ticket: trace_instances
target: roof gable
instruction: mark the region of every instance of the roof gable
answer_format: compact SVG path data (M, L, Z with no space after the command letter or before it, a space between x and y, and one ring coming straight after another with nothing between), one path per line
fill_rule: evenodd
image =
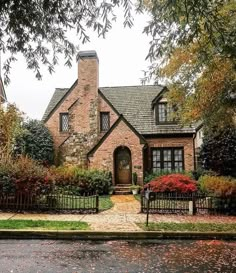
M54 93L46 109L42 119L43 122L46 122L54 112L64 100L74 88L77 84L77 79L70 88L56 88Z
M140 140L140 144L145 144L146 142L146 141L142 135L140 135L138 131L126 120L122 114L121 114L114 124L110 127L110 128L103 136L93 148L88 152L88 156L92 156L96 151L102 144L112 132L117 126L122 120L134 133Z

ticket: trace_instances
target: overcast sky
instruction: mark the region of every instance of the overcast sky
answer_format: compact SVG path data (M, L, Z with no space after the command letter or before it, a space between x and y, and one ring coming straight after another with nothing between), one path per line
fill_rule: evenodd
M140 80L143 76L143 71L148 67L148 62L145 62L145 58L148 52L150 38L141 33L148 19L147 15L136 15L134 28L128 29L123 29L122 20L117 21L113 26L112 30L108 33L106 39L98 38L93 34L91 38L91 42L80 46L80 50L96 50L99 58L99 86L141 85ZM39 82L35 77L33 71L27 70L24 58L18 55L18 61L14 64L11 73L11 83L5 88L9 102L15 102L18 107L30 118L41 119L55 88L69 88L77 78L77 64L75 59L72 68L64 67L63 58L51 76L46 69L42 69L43 75L43 79Z

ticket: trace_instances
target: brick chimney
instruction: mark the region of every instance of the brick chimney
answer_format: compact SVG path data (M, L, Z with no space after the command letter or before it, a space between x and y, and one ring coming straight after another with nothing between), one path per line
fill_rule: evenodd
M99 62L96 51L81 51L78 55L78 83L75 88L77 99L71 106L69 109L70 124L71 138L66 142L68 146L67 156L68 154L67 161L72 161L80 165L86 165L87 155L88 151L96 144L98 139L99 125L98 98Z
M80 132L84 132L84 133L88 132L92 133L98 130L98 90L99 84L98 86L99 78L99 62L96 51L81 51L78 55L78 89L79 105L79 109L77 109L78 120L77 124L78 128L74 128L74 130Z

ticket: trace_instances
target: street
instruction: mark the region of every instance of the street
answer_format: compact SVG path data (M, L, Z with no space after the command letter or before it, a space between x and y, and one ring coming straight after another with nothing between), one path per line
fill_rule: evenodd
M112 272L119 273L169 273L173 272L180 273L205 273L215 272L231 273L236 272L236 242L222 241L215 241L165 240L139 241L66 241L44 240L0 240L0 273L7 273L87 273L91 272L102 273Z

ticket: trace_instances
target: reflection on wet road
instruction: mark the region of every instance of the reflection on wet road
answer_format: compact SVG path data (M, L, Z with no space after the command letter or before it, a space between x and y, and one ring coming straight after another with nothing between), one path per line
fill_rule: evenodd
M192 241L188 240L184 241L177 240L121 241L65 241L43 240L0 240L0 273L66 273L87 273L91 272L102 273L112 272L119 273L170 273L174 272L179 273L214 273L218 272L227 273L232 273L236 272L236 242L222 241Z

